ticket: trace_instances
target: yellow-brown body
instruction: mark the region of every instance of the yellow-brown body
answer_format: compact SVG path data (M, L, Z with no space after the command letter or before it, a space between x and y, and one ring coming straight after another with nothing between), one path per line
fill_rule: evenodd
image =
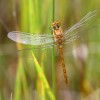
M65 82L68 83L67 74L67 73L64 60L63 50L64 38L62 31L59 27L60 27L60 22L56 21L57 22L53 22L51 26L52 26L53 30L54 39L56 44L59 49L60 54L62 62L62 66L64 75Z

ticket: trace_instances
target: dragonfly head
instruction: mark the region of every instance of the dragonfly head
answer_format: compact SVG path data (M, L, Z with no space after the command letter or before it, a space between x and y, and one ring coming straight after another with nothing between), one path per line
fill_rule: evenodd
M61 24L59 21L56 21L52 23L51 26L54 30L58 30Z

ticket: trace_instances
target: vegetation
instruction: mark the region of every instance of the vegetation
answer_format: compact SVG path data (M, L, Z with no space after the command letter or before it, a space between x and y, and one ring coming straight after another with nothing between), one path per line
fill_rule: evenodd
M1 0L0 3L0 60L0 100L57 100L66 100L66 98L69 100L75 100L75 98L81 100L85 100L89 98L96 98L93 100L99 100L100 84L100 69L99 65L100 55L99 57L100 51L99 45L100 41L100 34L99 36L100 31L99 6L100 4L99 0L95 0L95 2L92 0L35 0ZM61 66L61 60L58 52L56 47L52 47L43 49L29 49L33 47L33 46L16 43L7 38L7 33L10 31L18 31L27 32L31 34L44 34L42 33L53 34L49 28L51 24L54 20L60 20L63 31L67 29L73 25L81 19L85 15L89 12L97 9L97 16L90 21L88 27L82 31L82 39L84 42L78 40L78 44L80 44L78 51L73 50L72 46L66 45L64 52L66 66L68 77L69 82L67 87L63 78L63 72ZM24 48L29 48L25 51ZM17 50L22 49L19 51Z

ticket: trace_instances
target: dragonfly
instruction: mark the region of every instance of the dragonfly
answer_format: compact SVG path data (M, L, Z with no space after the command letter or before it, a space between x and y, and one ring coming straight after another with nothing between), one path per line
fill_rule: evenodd
M82 19L70 28L63 33L61 27L61 23L59 21L55 21L51 24L51 28L53 32L53 34L33 34L17 31L15 31L9 32L7 36L8 36L8 38L14 41L19 43L32 45L36 48L40 48L51 47L55 45L56 45L59 51L59 52L61 59L63 73L65 82L67 85L68 81L67 72L64 59L63 48L65 44L71 43L71 42L76 40L80 37L79 32L78 30L82 27L85 26L88 21L92 19L95 15L95 12L97 11L91 11L85 15ZM72 33L75 31L75 32L73 35Z

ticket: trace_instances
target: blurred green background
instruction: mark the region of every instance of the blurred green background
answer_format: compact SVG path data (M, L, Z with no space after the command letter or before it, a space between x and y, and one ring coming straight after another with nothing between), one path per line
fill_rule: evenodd
M99 48L100 40L100 17L99 19L100 13L100 0L44 0L0 0L0 100L89 100L100 100L100 64L99 66L100 58L100 46ZM43 49L44 50L38 49L32 50L32 53L30 50L24 51L25 50L19 51L17 50L27 46L20 44L18 44L12 41L7 37L7 33L11 31L20 31L32 33L36 34L38 33L42 34L43 33L53 34L49 28L51 24L54 20L60 20L62 29L64 31L73 25L89 12L97 9L97 14L95 18L91 21L87 29L81 33L85 34L81 36L85 42L80 43L80 48L76 51L72 49L67 56L66 49L64 50L64 54L69 83L68 82L68 86L65 85L61 66L61 61L59 53L55 47Z

